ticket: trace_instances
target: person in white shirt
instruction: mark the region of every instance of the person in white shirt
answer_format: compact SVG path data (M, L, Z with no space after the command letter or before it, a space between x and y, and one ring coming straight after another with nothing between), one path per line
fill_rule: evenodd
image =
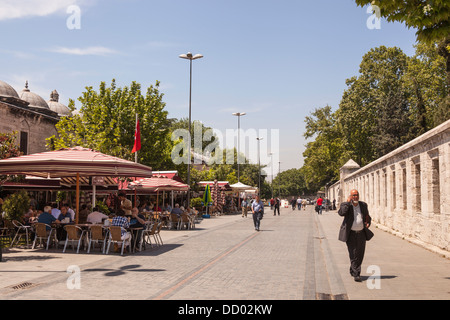
M106 215L98 211L98 207L94 207L93 210L93 212L88 215L87 220L88 223L96 224L98 223L102 223L104 219L108 219L109 217Z

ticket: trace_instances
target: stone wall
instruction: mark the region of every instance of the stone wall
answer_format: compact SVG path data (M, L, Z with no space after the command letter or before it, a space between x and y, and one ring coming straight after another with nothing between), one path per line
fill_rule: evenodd
M336 199L338 203L346 201L351 189L357 189L360 194L360 200L368 203L370 213L374 221L389 230L409 239L424 245L450 252L450 119L444 123L397 149L362 168L351 160L341 168L340 181L330 186L327 190L327 195L330 200Z
M0 132L8 132L17 131L16 142L20 146L20 132L24 132L27 133L28 140L26 148L28 154L29 154L47 151L45 139L58 133L55 126L59 119L57 116L52 116L47 114L6 103L0 101Z

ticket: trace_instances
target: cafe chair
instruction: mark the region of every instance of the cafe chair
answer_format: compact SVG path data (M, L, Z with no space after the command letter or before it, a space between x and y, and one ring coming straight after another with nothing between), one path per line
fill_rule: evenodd
M179 229L182 229L184 225L185 227L186 225L186 229L191 229L191 225L192 223L190 218L188 214L182 214L181 217L179 224Z
M90 253L91 245L94 245L94 243L98 244L102 243L102 253L105 253L105 249L107 241L107 232L105 232L105 228L101 225L90 225L89 227L88 240L88 248L87 253Z
M64 226L65 231L66 230L67 234L65 243L63 251L64 253L66 250L66 248L69 241L72 243L72 247L74 250L74 242L78 242L77 249L77 253L79 253L79 251L84 235L86 231L79 227L74 225L68 225Z
M32 249L34 249L36 244L37 240L39 240L39 242L42 246L42 240L46 241L46 250L48 250L50 242L54 241L56 245L56 248L58 248L58 241L56 233L56 230L49 225L44 223L35 223L34 226L35 233L35 237L33 242Z
M121 255L123 255L124 249L127 245L129 247L130 253L131 251L131 240L130 238L126 239L122 239L122 230L126 232L126 231L127 230L122 227L118 226L110 226L109 229L109 234L108 245L106 250L106 254L110 253L109 252L110 247L111 243L120 244L121 244Z
M161 237L160 232L163 226L163 224L161 221L158 225L158 226L153 236L158 245L163 245L163 242Z
M12 247L16 241L17 238L17 243L15 244L18 244L24 235L26 237L27 247L28 249L29 245L29 232L31 228L31 226L28 226L24 225L18 221L17 220L13 220L12 223L14 226L16 230L15 236L11 242L10 247Z
M180 224L181 220L176 213L171 213L169 218L170 226L169 228L171 229L174 226L176 226L176 229L178 229L180 228Z
M153 245L151 241L151 237L155 234L157 228L160 223L152 222L154 223L150 223L146 224L146 228L142 231L141 235L141 239L139 249L141 252L143 246L145 250L145 245L148 244L149 244L151 248Z

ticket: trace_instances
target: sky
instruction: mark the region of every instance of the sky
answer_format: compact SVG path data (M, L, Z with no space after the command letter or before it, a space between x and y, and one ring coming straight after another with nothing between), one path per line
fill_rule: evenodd
M0 28L2 43L0 50L0 79L10 84L19 94L28 80L30 89L48 101L52 90L56 89L60 95L60 102L67 105L71 98L79 109L81 105L77 99L89 85L98 90L101 80L109 85L114 78L120 87L129 86L133 80L140 83L144 89L160 80L160 88L170 118L187 118L189 111L189 61L178 57L184 53L202 54L204 58L193 61L192 104L192 120L199 120L226 138L228 130L237 130L238 118L231 113L246 112L240 118L241 138L239 148L252 162L268 165L266 171L269 176L288 169L301 167L304 160L302 154L308 141L304 139L305 119L316 109L329 105L336 111L346 86L344 80L357 75L363 55L371 49L382 45L399 47L409 56L414 56L415 30L406 28L402 23L390 23L383 19L377 22L371 12L358 6L351 0L319 0L313 1L291 0L163 0L0 0ZM225 146L238 146L235 138L222 141Z

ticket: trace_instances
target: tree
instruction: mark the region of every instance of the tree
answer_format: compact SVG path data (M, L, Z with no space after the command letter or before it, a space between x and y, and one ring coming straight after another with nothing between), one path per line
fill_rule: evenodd
M294 168L282 172L278 175L276 177L273 182L273 188L274 188L273 192L274 196L281 195L284 197L293 196L297 197L309 192L308 191L305 181L304 174L301 169Z
M0 132L0 159L4 159L8 158L17 157L21 156L23 154L20 150L15 141L17 132L15 131L11 133L4 133ZM0 175L0 183L8 179L10 180L14 180L21 179L21 176L7 177L9 176L4 175Z
M408 90L408 98L410 106L410 114L415 130L414 135L418 136L429 130L450 118L450 108L446 107L445 99L447 95L446 84L446 64L444 58L439 55L436 49L439 46L435 43L431 44L419 43L415 46L416 50L416 54L408 59L407 71L404 77L404 83L406 90Z
M145 95L141 93L141 85L133 81L129 87L118 88L113 78L110 88L106 86L105 82L101 82L97 93L92 87L86 87L86 91L78 99L81 103L80 114L69 117L64 117L56 126L58 134L47 139L47 146L56 149L77 146L81 146L94 149L103 153L134 161L134 155L131 151L133 147L136 124L135 117L137 113L140 122L141 142L142 147L138 154L138 162L158 169L170 166L171 162L170 153L172 146L169 133L170 121L167 117L168 112L164 110L165 104L162 100L163 94L159 92L159 82L147 88Z
M316 109L305 119L306 125L306 130L304 134L305 138L309 139L314 138L314 141L309 141L303 154L305 160L302 169L302 175L304 180L305 188L310 192L315 192L325 183L336 178L339 174L340 160L343 155L342 136L336 124L336 117L332 110L330 105L325 107Z
M383 46L372 49L364 55L360 67L360 75L347 80L348 89L344 93L336 117L341 129L344 140L344 147L349 153L350 157L363 166L398 147L412 138L410 131L412 126L409 115L408 93L405 89L403 77L407 71L407 64L408 58L398 47L388 48Z
M357 5L363 7L367 5L378 6L381 16L392 22L399 22L403 23L409 28L413 28L417 29L416 36L418 41L430 44L435 42L439 43L438 53L443 56L446 61L447 83L447 92L450 93L450 2L446 0L438 0L432 1L418 0L414 1L394 0L387 1L377 0L355 0Z

